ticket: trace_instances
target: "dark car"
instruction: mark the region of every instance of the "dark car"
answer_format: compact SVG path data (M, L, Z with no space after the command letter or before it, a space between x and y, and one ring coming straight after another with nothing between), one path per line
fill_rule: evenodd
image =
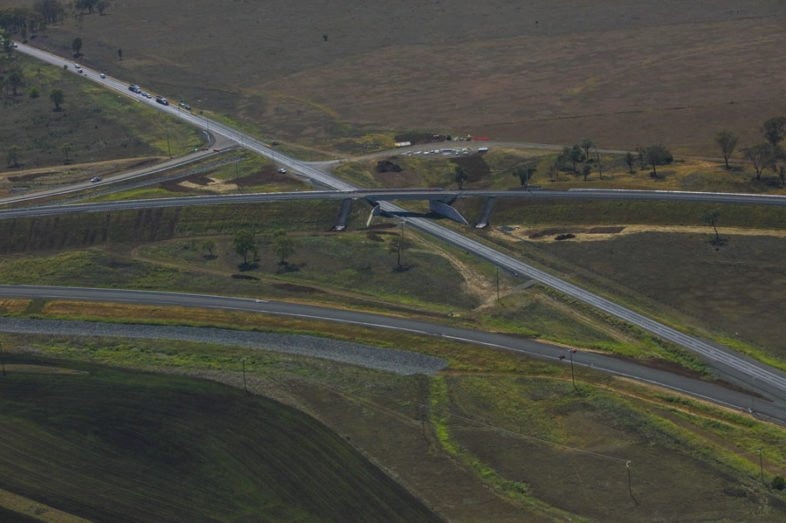
M141 89L138 85L134 84L132 84L127 88L131 91L135 93L141 93Z
M161 96L156 96L156 102L163 105L169 105L169 103L167 99Z

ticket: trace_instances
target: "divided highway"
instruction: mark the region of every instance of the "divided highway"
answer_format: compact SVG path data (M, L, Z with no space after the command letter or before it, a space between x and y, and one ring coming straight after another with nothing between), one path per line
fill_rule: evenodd
M729 376L780 399L786 399L786 375L765 365L700 339L687 335L565 281L442 226L424 218L401 217L418 229L474 254L516 274L524 275L551 287L569 296L591 305L697 354ZM311 179L315 183L345 193L347 198L359 188L338 179L315 165L293 159L281 154L258 140L217 122L171 106L163 106L128 91L126 83L110 78L101 79L95 71L85 69L88 79L99 83L197 126L236 142L243 147L270 158L276 162ZM70 64L67 60L20 43L18 50L59 67ZM403 213L405 209L384 200L380 205L382 211L390 213ZM584 191L568 191L577 194ZM706 201L715 201L708 197Z
M370 313L291 303L243 298L167 292L69 287L23 286L0 285L0 298L60 299L162 306L166 305L214 309L235 310L351 324L360 326L395 330L445 338L524 354L541 359L568 364L565 358L567 349L523 338ZM786 406L779 402L769 402L748 394L716 384L641 365L634 362L597 353L580 351L574 355L574 365L661 386L744 411L751 411L764 418L786 425ZM0 332L3 332L3 321L0 317Z

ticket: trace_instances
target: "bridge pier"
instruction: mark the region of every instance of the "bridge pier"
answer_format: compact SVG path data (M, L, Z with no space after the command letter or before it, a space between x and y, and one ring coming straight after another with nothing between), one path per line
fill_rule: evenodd
M370 226L374 216L377 216L381 214L381 211L380 206L378 202L368 202L372 204L372 208L366 223L366 229Z
M332 229L334 231L342 231L346 230L347 225L347 221L351 212L353 202L351 198L347 198L342 201L341 207L335 224Z
M465 225L469 225L469 222L453 207L447 202L435 199L429 199L429 208L431 212L450 219Z
M489 224L489 219L494 207L496 202L496 198L492 197L486 199L483 211L481 216L479 220L474 227L477 229L482 229L486 228Z

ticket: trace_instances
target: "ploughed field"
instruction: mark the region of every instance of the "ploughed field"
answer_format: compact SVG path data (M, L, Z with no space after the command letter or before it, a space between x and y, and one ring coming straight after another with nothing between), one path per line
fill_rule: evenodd
M357 452L352 446L311 417L269 399L244 394L242 390L194 379L138 373L80 364L66 364L58 370L51 365L38 371L35 364L46 363L24 355L5 360L9 372L0 380L0 494L3 490L78 517L107 521L194 521L198 520L273 521L348 520L362 514L370 520L428 521L438 519L420 502Z
M427 129L530 141L568 143L590 136L600 145L625 147L658 142L696 152L715 153L712 135L722 127L736 130L746 145L758 139L758 125L766 118L785 111L786 57L781 51L786 5L776 0L730 1L622 1L536 0L525 4L501 0L430 2L407 1L384 4L270 1L263 3L197 0L184 5L168 1L142 0L111 5L106 16L86 15L53 28L35 43L69 54L73 37L82 36L84 62L145 85L173 99L186 98L196 108L209 108L256 124L269 134L315 144L375 129Z

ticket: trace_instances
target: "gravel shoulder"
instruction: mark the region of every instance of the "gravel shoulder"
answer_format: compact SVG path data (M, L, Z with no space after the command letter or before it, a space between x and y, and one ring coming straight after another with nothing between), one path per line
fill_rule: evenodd
M261 350L319 358L403 375L424 374L433 374L447 366L447 361L427 355L394 349L384 349L366 345L311 336L241 331L227 329L129 324L116 324L97 322L8 318L0 318L0 332L22 334L149 339L165 339L238 346Z

